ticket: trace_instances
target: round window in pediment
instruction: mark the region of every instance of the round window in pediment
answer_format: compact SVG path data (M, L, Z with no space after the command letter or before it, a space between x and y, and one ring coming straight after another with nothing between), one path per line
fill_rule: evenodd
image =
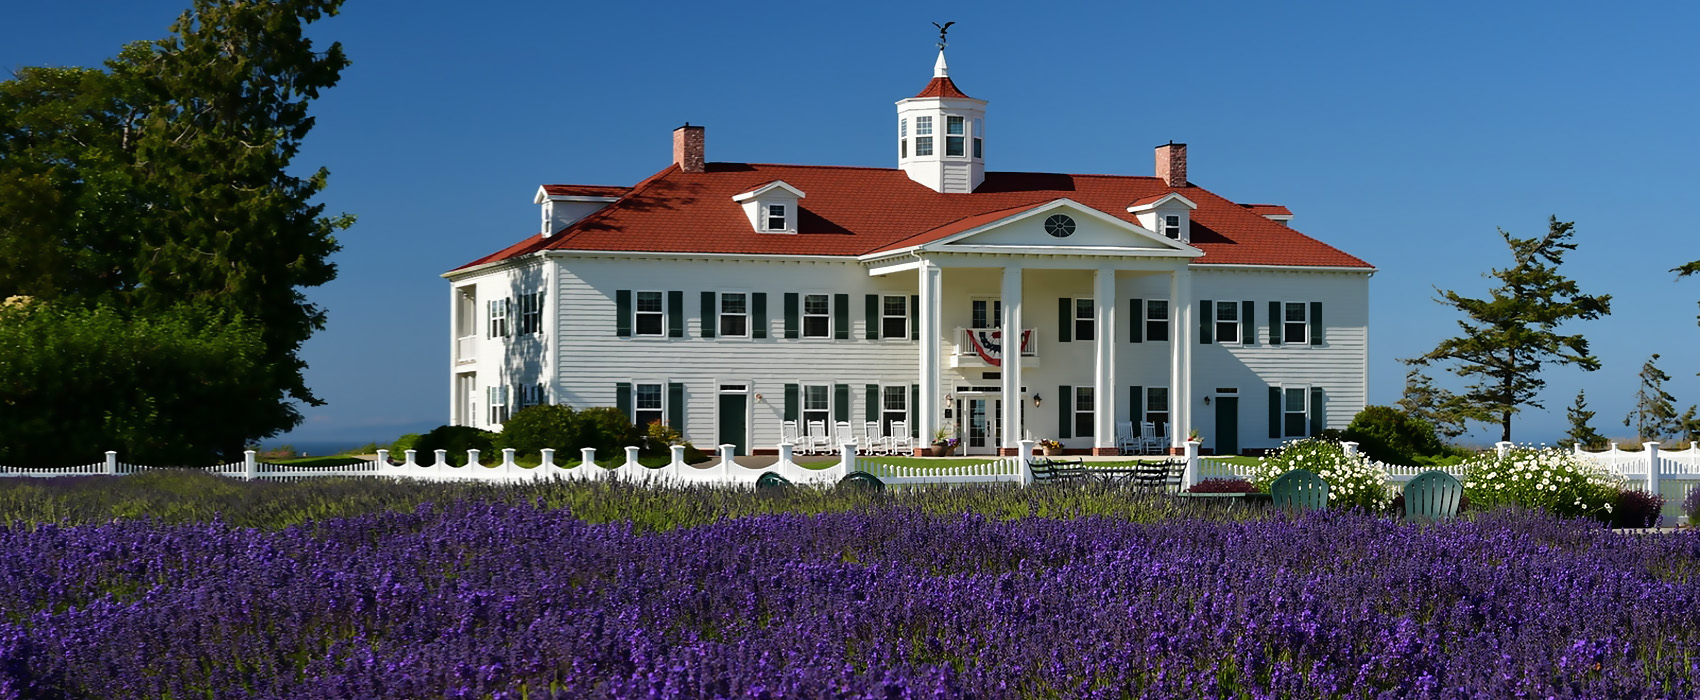
M1059 238L1068 236L1075 232L1076 226L1074 221L1070 216L1062 214L1056 214L1047 218L1044 223L1045 230L1048 234Z

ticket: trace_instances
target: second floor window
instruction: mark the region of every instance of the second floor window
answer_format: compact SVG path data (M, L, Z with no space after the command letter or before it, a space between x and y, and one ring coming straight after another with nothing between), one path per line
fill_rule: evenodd
M881 337L891 339L905 339L909 337L908 326L908 316L909 302L905 296L889 296L882 297Z
M510 299L497 299L489 301L489 326L488 333L490 338L510 336Z
M1240 327L1239 320L1239 307L1233 302L1218 302L1215 306L1215 343L1236 343L1240 341L1239 334Z
M663 292L655 291L639 291L635 293L634 322L634 334L641 336L662 336L665 332L665 312Z
M1307 343L1308 317L1306 304L1302 302L1289 302L1284 304L1283 343L1288 344L1302 345Z
M1167 300L1152 299L1147 300L1145 338L1150 341L1169 341L1169 306Z
M748 318L747 293L723 293L720 295L719 334L723 337L744 337L748 335Z
M1083 341L1095 340L1095 300L1088 298L1078 298L1074 300L1075 309L1074 320L1074 336L1076 340Z
M831 311L829 296L825 294L809 294L803 296L803 338L830 338L830 315Z
M520 295L517 300L518 304L518 315L517 334L522 335L540 333L543 313L543 301L544 293L540 291Z

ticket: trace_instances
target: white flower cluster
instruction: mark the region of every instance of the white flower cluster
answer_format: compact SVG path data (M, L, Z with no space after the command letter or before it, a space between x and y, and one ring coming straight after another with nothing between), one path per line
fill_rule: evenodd
M1254 482L1265 488L1279 475L1295 469L1305 469L1317 474L1329 485L1329 501L1334 502L1348 502L1381 508L1391 504L1392 497L1388 490L1388 476L1384 469L1374 464L1363 454L1347 455L1338 443L1309 439L1288 443L1274 456L1260 458L1252 473Z
M1471 497L1494 503L1515 503L1530 507L1544 507L1552 510L1611 511L1611 501L1604 496L1622 489L1625 483L1621 476L1571 452L1560 449L1523 447L1511 449L1504 458L1492 453L1465 462L1466 476L1463 482L1467 493L1479 494Z

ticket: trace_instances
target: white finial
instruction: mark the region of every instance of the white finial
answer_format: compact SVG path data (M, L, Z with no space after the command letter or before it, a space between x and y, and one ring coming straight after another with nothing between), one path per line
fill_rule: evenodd
M934 71L934 77L939 78L948 77L948 67L945 56L944 50L941 48L936 61Z

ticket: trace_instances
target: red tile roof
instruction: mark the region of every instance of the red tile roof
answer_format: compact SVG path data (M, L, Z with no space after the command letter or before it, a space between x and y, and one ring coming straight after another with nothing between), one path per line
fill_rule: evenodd
M600 197L621 197L631 191L632 187L614 186L570 185L543 185L542 187L546 195L551 196Z
M934 77L920 93L914 96L918 98L938 97L947 98L962 98L973 99L958 89L952 80L947 77Z
M1191 215L1191 244L1205 252L1194 264L1322 266L1371 268L1368 263L1198 187L1170 187L1157 177L1001 172L989 172L974 194L942 194L914 181L898 169L729 163L708 163L704 173L687 173L672 165L635 186L618 201L548 238L536 235L463 267L499 261L546 249L602 251L853 256L925 243L1063 197L1134 224L1138 220L1126 208L1140 199L1176 192L1199 205ZM730 198L773 180L782 180L809 194L799 204L798 234L755 233L741 207Z
M1245 208L1261 216L1293 216L1292 212L1284 205L1268 204L1241 204L1240 206Z

